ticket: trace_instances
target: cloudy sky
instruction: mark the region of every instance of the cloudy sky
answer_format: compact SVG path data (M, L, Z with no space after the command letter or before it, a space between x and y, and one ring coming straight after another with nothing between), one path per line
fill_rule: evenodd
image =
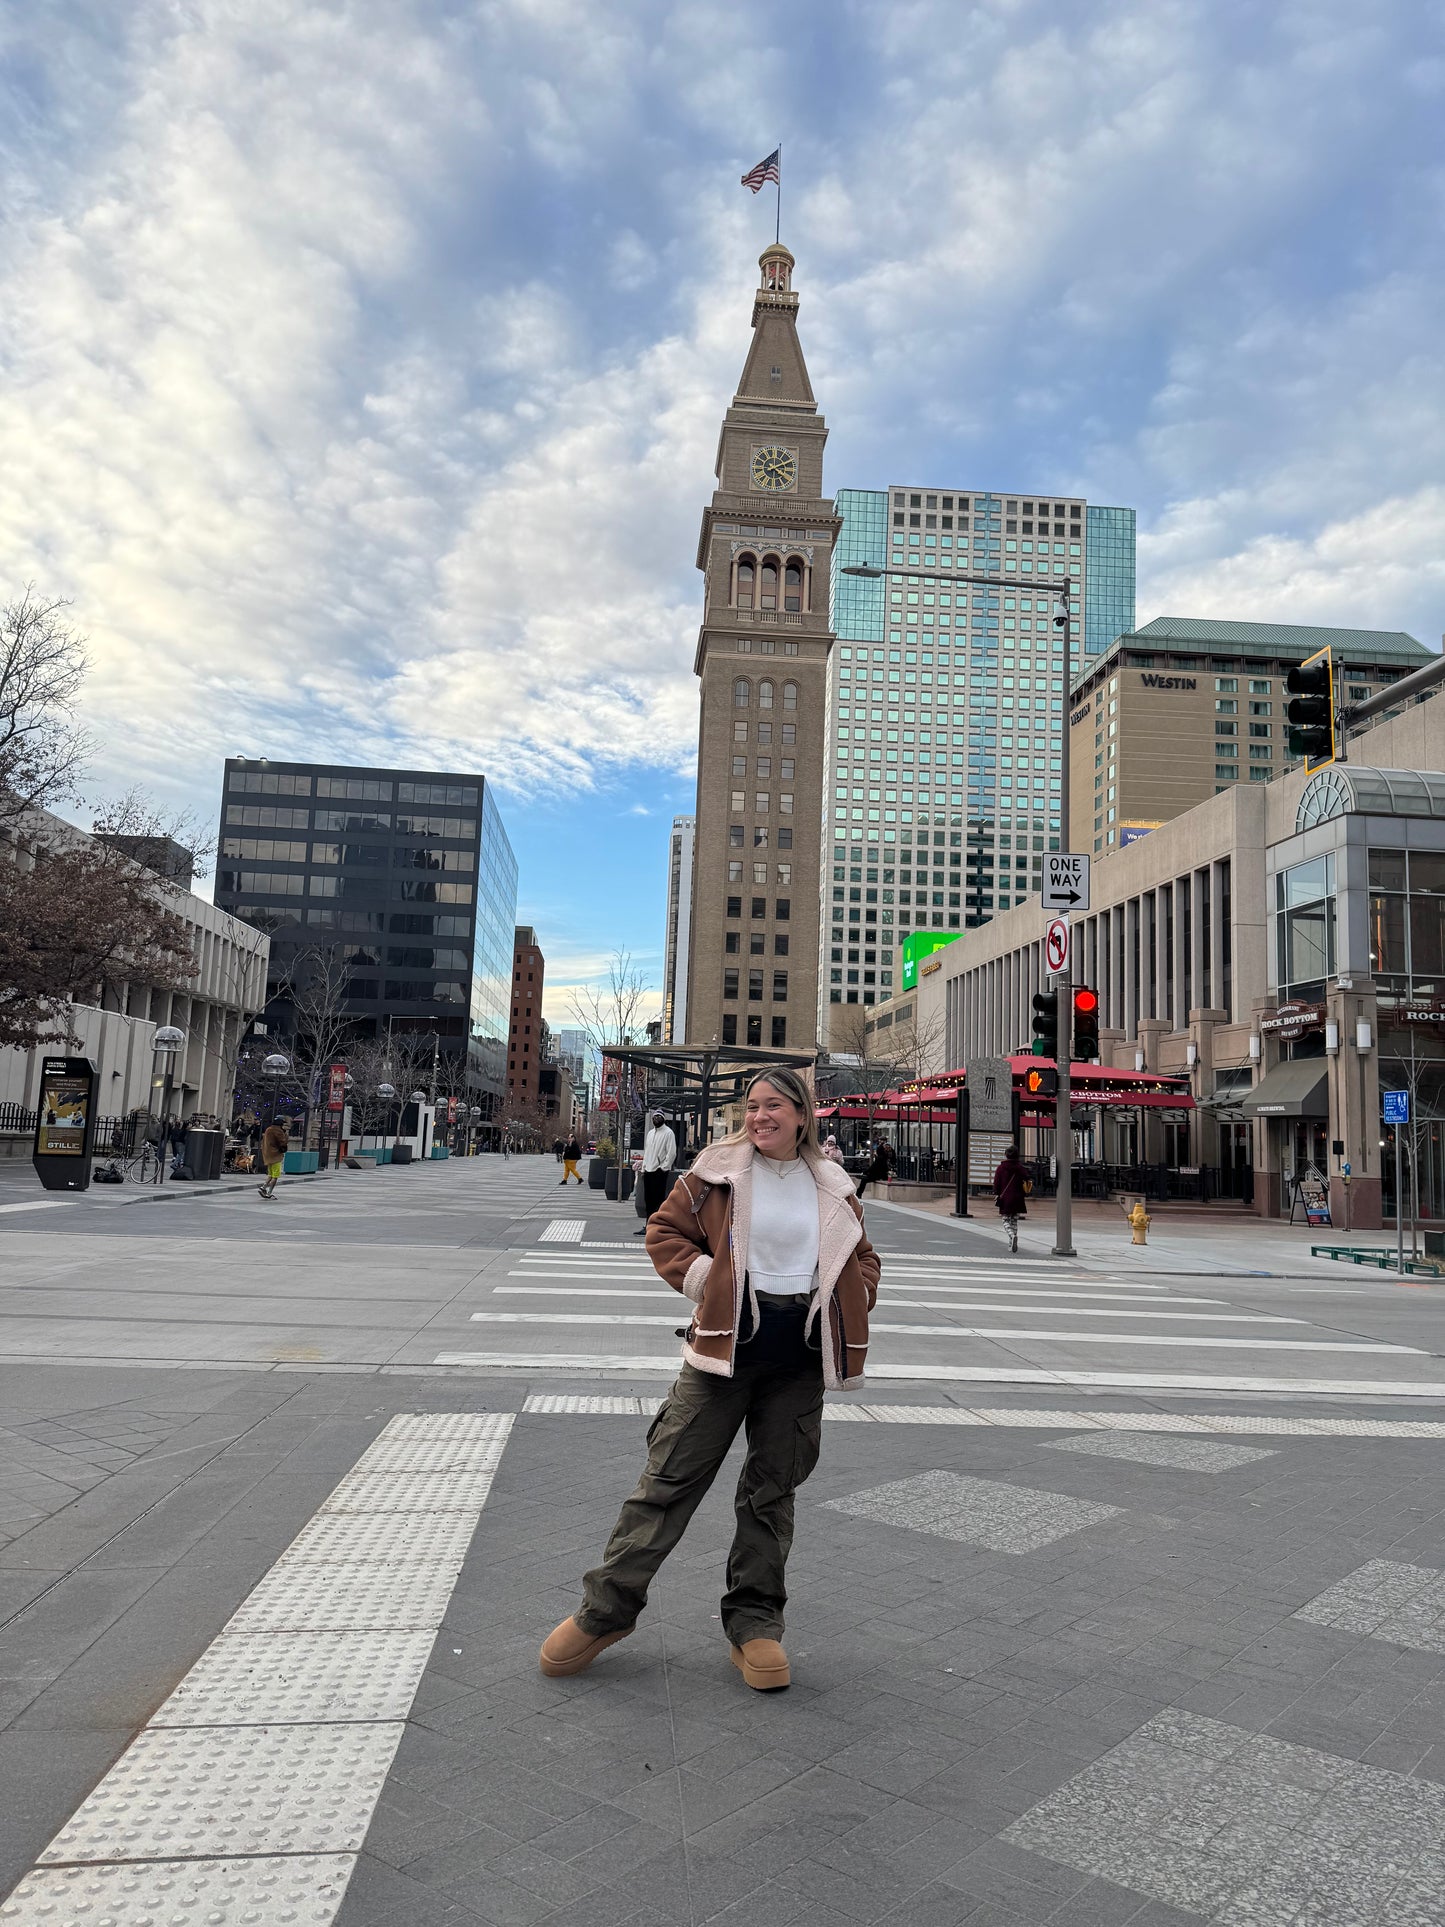
M698 581L692 561L721 415L742 365L758 249L772 232L771 189L754 201L738 176L782 140L784 237L797 255L803 340L830 429L830 486L906 481L1074 492L1139 510L1139 620L1165 612L1403 627L1437 647L1445 620L1445 29L1435 0L1152 0L839 2L583 0L51 0L3 43L0 556L7 595L28 581L68 598L93 650L86 714L103 743L96 788L133 783L214 818L224 754L415 762L494 776L554 985L586 975L620 941L658 975L668 821L691 804Z

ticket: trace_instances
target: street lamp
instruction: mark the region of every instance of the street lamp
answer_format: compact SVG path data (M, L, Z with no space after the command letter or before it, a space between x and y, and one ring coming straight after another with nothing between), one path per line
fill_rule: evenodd
M391 1112L391 1105L397 1094L394 1086L389 1082L381 1082L376 1087L376 1095L387 1105L388 1115L388 1126L394 1121ZM382 1134L384 1138L392 1134L390 1129L384 1130Z

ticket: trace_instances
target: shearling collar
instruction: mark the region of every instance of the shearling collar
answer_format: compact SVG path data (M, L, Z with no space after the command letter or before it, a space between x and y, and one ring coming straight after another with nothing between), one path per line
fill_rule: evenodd
M732 1183L750 1171L755 1152L750 1141L716 1143L701 1151L690 1168L691 1173L709 1183ZM852 1181L842 1167L805 1148L803 1156L811 1171L818 1189L840 1196L852 1194Z

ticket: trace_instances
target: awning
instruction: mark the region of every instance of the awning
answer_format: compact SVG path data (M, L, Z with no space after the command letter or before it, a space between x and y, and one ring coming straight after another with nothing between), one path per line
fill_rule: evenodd
M1282 1062L1272 1070L1240 1100L1239 1109L1243 1117L1268 1116L1302 1117L1324 1119L1328 1117L1328 1061L1319 1057Z

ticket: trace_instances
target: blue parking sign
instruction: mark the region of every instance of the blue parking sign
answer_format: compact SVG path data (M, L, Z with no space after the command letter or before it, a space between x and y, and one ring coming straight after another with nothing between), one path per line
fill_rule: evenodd
M1383 1105L1383 1121L1388 1124L1405 1124L1409 1123L1409 1094L1407 1090L1387 1090L1382 1093Z

